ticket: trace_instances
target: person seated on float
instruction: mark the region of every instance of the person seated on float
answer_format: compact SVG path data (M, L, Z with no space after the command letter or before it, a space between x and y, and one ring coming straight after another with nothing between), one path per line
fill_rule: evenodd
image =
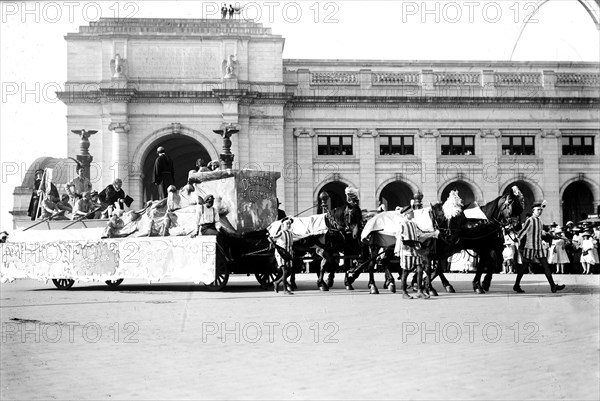
M196 205L196 214L197 230L192 236L193 238L199 235L217 235L221 226L219 212L214 206L214 197L212 194L208 194L205 198L203 204ZM199 203L201 198L199 196Z
M72 213L73 209L73 208L69 202L70 197L66 194L61 195L61 200L57 203L57 207L62 211L66 213Z
M208 167L210 171L215 171L220 169L220 165L219 161L213 160L208 163Z
M100 219L102 216L102 211L106 208L101 202L99 198L99 194L97 190L93 190L90 192L91 200L93 205L93 209L97 210L96 211L92 217L89 218L93 219Z
M64 217L64 212L59 209L57 205L59 201L58 197L54 196L50 194L46 197L42 203L42 210L41 219L63 220L67 218Z
M203 158L199 158L196 162L196 172L209 172L211 171L209 167L208 169L207 163Z
M123 211L119 209L115 209L112 213L111 217L107 223L104 234L101 238L115 238L118 231L123 228L125 224L122 218Z
M94 205L91 199L91 194L88 190L82 194L82 198L77 200L73 211L72 220L75 220L87 218L93 218L93 217L97 210L94 209Z
M113 182L106 187L99 193L99 197L100 201L105 209L103 215L107 217L112 215L112 211L117 208L124 211L124 205L128 207L132 204L133 199L126 195L122 187L123 182L120 178L116 178Z
M88 178L84 177L84 167L80 165L76 168L77 176L66 184L66 189L71 198L74 203L79 199L81 199L84 192L89 192L92 190L92 186L91 182Z

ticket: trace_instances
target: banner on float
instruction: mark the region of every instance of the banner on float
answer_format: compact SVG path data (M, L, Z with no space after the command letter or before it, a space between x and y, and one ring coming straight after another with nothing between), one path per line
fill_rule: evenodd
M215 280L216 253L216 236L200 236L195 238L187 237L151 237L96 240L70 240L27 242L13 242L0 244L1 255L0 282L8 282L18 279L28 278L46 281L50 279L61 278L72 279L80 282L101 281L120 279L141 279L150 282L155 282L168 278L174 278L192 282L210 284Z

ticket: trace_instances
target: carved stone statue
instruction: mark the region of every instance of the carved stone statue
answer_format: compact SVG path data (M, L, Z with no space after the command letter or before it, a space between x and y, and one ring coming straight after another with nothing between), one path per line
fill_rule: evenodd
M235 61L235 57L234 55L230 55L227 59L222 62L222 69L224 73L224 77L225 79L232 78L236 77L235 70L237 63L237 61Z
M111 60L110 64L112 76L114 78L125 78L126 76L126 59L121 58L120 54L116 54L114 59Z

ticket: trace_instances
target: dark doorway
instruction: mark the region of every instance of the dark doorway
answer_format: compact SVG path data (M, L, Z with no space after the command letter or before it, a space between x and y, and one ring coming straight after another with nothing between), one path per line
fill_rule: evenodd
M442 193L441 201L445 202L447 199L451 190L458 190L458 196L462 199L464 207L475 201L475 197L469 185L462 181L456 181L446 186Z
M346 204L346 200L345 189L347 185L340 181L337 181L326 184L319 192L318 196L323 192L327 192L330 198L330 203L329 207L331 211L332 210L337 207L342 206ZM318 213L324 213L319 205L318 209ZM319 199L317 195L317 203L319 203Z
M387 206L387 211L393 211L396 207L400 206L401 207L410 205L410 202L413 197L413 192L408 185L400 181L394 181L384 187L382 191L380 196L380 200Z
M586 219L588 215L594 213L594 205L593 194L584 182L578 181L569 185L565 190L562 197L563 203L563 225L568 221L572 221L576 223L581 220Z
M512 192L512 187L517 186L520 191L523 195L524 199L524 203L525 203L523 212L520 216L521 221L524 221L526 218L526 214L531 212L532 206L535 200L535 197L531 189L528 184L522 181L516 181L507 186L503 193L503 195L507 194Z
M187 184L188 174L190 170L195 170L197 159L202 158L208 162L212 159L209 154L201 144L195 140L186 136L178 135L170 135L161 138L150 145L144 160L143 170L144 202L158 199L158 192L157 187L153 183L153 170L155 161L157 157L156 149L160 146L164 146L166 154L173 160L175 174L175 184L178 189Z

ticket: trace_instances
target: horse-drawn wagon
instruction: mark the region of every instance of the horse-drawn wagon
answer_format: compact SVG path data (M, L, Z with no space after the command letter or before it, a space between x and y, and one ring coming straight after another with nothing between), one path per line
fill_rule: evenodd
M218 235L191 235L197 228L196 205L187 204L178 197L179 192L174 192L165 200L148 203L143 210L126 212L118 229L108 233L106 226L108 221L88 220L88 228L81 228L81 224L72 225L64 221L52 221L39 224L31 230L15 232L7 243L1 245L0 281L4 282L24 278L46 281L51 280L58 289L70 289L75 282L104 282L114 288L126 279L138 279L155 282L165 279L178 279L203 284L210 290L222 290L227 284L230 274L254 274L260 284L267 285L275 279L277 274L273 250L269 248L266 227L277 219L276 183L280 173L246 170L222 170L208 173L190 173L189 181L194 191L187 191L188 198L212 194L218 199L214 207L218 209L221 228Z

